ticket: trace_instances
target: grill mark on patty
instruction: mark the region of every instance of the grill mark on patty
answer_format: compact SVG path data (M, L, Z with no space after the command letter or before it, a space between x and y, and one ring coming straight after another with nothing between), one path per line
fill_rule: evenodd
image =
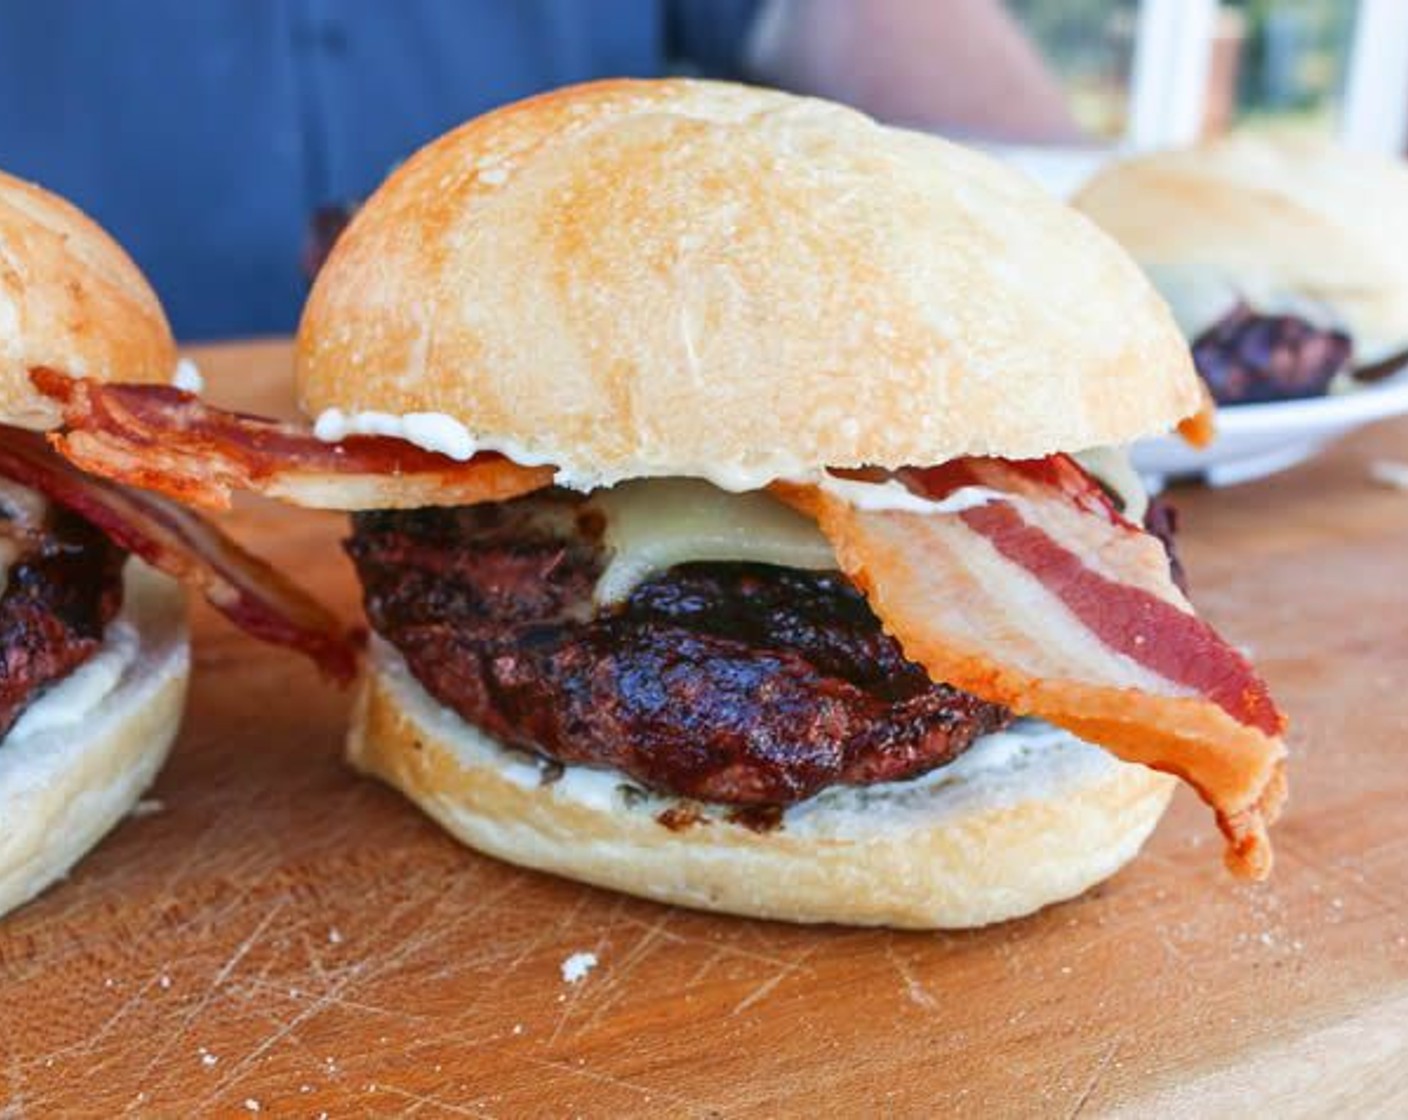
M375 630L403 654L412 673L435 699L502 741L565 762L610 767L659 792L745 806L789 804L834 784L867 784L916 776L956 758L976 737L1007 725L1011 713L946 685L934 685L883 630L860 592L838 573L802 571L756 564L711 562L680 565L641 584L621 606L597 613L591 593L606 561L599 520L580 496L555 491L496 505L356 514L348 549L362 579L367 614Z
M11 568L0 602L0 738L7 734L24 710L53 684L67 676L102 647L106 627L121 608L123 589L120 575L127 555L87 521L63 510L51 510L44 525L26 532L20 555Z

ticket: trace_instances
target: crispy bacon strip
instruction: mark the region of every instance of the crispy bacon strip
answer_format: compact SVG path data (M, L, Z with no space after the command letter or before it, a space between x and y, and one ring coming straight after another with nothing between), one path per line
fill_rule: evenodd
M200 591L227 618L255 637L305 652L330 678L349 683L356 672L356 647L335 617L274 569L243 550L198 515L156 496L134 491L78 471L52 452L38 433L0 427L0 475L38 492L89 520L118 544L155 568Z
M550 467L522 467L495 453L480 453L464 463L395 438L355 436L334 444L324 442L302 427L215 408L189 393L165 386L104 384L41 368L30 371L37 389L61 405L65 427L50 440L66 458L88 471L208 509L228 509L232 490L248 490L307 507L348 510L470 504L505 500L551 484Z
M1031 461L967 459L926 470L896 472L912 491L940 500L967 486L993 490L1002 497L952 513L866 512L815 487L778 486L782 498L816 520L835 548L842 568L862 588L885 625L933 678L1062 726L1124 759L1178 775L1195 788L1213 809L1228 843L1227 865L1241 877L1262 878L1270 871L1271 851L1265 828L1277 815L1285 798L1283 716L1250 665L1195 614L1170 577L1166 554L1158 541L1121 517L1099 486L1068 456Z

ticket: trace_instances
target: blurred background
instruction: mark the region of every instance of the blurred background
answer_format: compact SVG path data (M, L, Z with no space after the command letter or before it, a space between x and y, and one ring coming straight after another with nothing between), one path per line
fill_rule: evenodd
M1235 0L1214 5L1178 4L1166 26L1141 25L1140 16L1159 7L1134 0L1011 0L1010 6L1058 74L1076 120L1092 136L1120 142L1131 128L1135 50L1160 49L1170 61L1180 52L1203 55L1195 85L1179 92L1201 111L1190 114L1199 137L1215 136L1239 125L1287 127L1331 134L1338 128L1358 6L1350 0ZM1138 43L1140 32L1156 36L1148 43ZM1192 35L1186 44L1175 40Z
M1408 132L1408 3L1396 0L1011 0L1007 3L1058 78L1068 107L1084 135L1099 142L1096 150L1082 154L1042 151L1008 153L1059 192L1066 193L1114 152L1187 145L1238 129L1277 129L1312 134L1360 148L1402 156Z
M1402 155L1408 133L1408 0L420 0L0 0L0 166L70 196L118 235L151 277L183 339L283 334L293 330L310 274L339 227L340 215L421 144L464 119L543 89L598 77L690 74L753 81L848 102L884 120L972 141L1020 165L1057 193L1066 193L1118 152L1189 144L1239 128L1296 129L1331 137L1347 145Z

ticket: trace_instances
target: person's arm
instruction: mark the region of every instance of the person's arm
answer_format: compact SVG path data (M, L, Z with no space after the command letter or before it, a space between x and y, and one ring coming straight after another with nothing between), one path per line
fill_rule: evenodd
M864 0L767 0L758 17L748 49L749 70L760 79L791 90L847 102L884 121L980 138L1012 141L1069 142L1081 139L1060 86L1025 32L1000 0Z

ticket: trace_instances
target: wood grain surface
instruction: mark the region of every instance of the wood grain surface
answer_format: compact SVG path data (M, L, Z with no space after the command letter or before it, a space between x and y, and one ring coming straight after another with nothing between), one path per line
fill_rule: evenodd
M823 1115L1408 1115L1408 495L1370 481L1373 458L1408 460L1408 422L1382 426L1277 479L1227 492L1182 494L1185 552L1202 612L1254 653L1294 720L1292 810L1276 832L1278 872L1267 887L1240 887L1221 871L1218 840L1204 811L1183 792L1140 861L1089 896L1021 922L955 936L790 927L672 910L509 867L459 848L391 791L351 775L338 758L348 700L293 656L259 647L196 606L197 670L186 729L142 816L124 823L64 884L0 923L0 1117L115 1115L724 1116ZM337 545L342 519L249 502L229 517L229 526L351 615L357 592ZM259 343L198 354L217 401L288 411L286 347ZM595 952L600 964L575 985L564 981L561 964L577 951Z

